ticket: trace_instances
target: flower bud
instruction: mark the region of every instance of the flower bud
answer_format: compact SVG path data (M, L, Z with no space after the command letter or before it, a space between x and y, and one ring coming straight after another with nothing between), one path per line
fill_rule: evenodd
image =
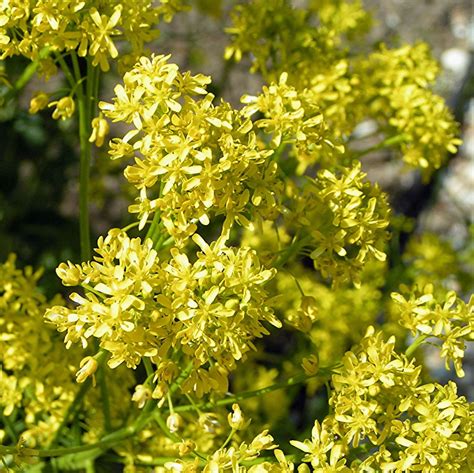
M179 414L175 413L171 413L168 417L166 421L166 424L168 428L171 433L175 433L176 432L182 427L183 421L182 417Z
M103 117L101 112L100 115L92 120L92 132L89 138L89 142L95 142L96 146L100 147L103 145L105 137L108 135L110 127L107 121Z
M137 403L139 408L141 409L150 398L151 400L151 390L148 386L142 385L138 385L135 387L135 391L132 397L132 401Z
M90 376L94 375L98 367L98 363L96 359L90 356L89 356L82 359L80 363L80 368L76 374L76 383L83 383Z
M319 366L319 359L317 355L313 354L306 358L303 358L302 363L303 370L304 370L306 374L311 376L316 374L318 372Z
M29 113L31 114L35 114L47 107L49 99L49 95L42 91L38 92L31 98L30 102Z
M153 389L152 398L162 400L166 395L169 389L167 383L162 382L158 382L154 390Z
M68 286L76 286L80 284L81 280L81 276L82 274L80 265L75 265L69 261L66 263L62 263L57 267L56 272L58 276L62 281L63 285Z
M178 452L180 456L184 456L188 455L195 450L196 446L195 442L191 440L184 440L179 444L178 448Z
M238 404L234 403L232 407L233 411L232 413L229 413L228 418L228 422L231 428L235 430L240 430L246 426L246 422L244 418L243 414Z
M72 116L75 110L75 103L71 96L61 98L59 101L54 101L49 104L48 107L56 106L52 116L55 120L56 119L66 120Z
M301 311L308 317L313 321L316 319L318 312L317 302L315 298L311 296L304 296L302 297L301 306Z

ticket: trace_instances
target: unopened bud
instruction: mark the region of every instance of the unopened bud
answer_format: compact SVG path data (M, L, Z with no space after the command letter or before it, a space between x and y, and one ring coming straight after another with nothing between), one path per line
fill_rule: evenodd
M313 354L306 358L303 358L302 363L303 370L304 370L306 374L311 376L316 374L318 372L319 366L319 360L317 355Z
M59 119L64 120L71 117L75 110L75 103L73 99L69 96L61 98L59 101L52 101L48 106L50 107L55 106L55 109L52 115L53 119Z
M232 407L233 411L232 413L229 413L228 418L228 422L231 428L235 430L240 430L245 427L246 423L242 412L238 404L234 403Z
M195 442L191 440L184 440L179 444L178 448L178 452L180 456L185 456L189 454L195 450L196 446Z
M177 432L181 427L183 423L183 419L180 415L176 413L171 413L168 417L166 421L166 424L170 432L173 433Z
M151 390L148 386L142 385L138 385L135 387L135 391L132 397L132 401L137 403L139 408L141 409L150 398L151 400Z
M38 92L31 98L30 102L29 113L31 114L35 114L47 107L49 99L49 95L44 92Z
M92 120L92 132L89 138L89 142L95 142L96 146L100 147L103 145L105 137L108 135L110 127L106 119L104 119L102 113L100 115Z
M316 319L318 312L317 302L315 298L311 296L303 296L301 302L301 311L308 317L313 321Z
M89 356L82 359L80 363L80 368L76 374L76 383L83 383L90 376L94 375L98 367L98 363L95 358Z

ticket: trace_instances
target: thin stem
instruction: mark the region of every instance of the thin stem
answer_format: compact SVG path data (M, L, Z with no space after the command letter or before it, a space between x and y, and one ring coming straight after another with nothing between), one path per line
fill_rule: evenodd
M77 84L80 83L78 78L76 81L70 69L64 60L64 59L61 54L57 53L56 53L55 57L61 68L71 88L71 90L75 90L77 88ZM78 93L82 92L78 89Z
M417 348L430 336L426 334L422 334L414 340L414 342L406 349L405 354L407 358L411 358L417 349Z
M278 268L282 268L291 257L301 252L311 238L308 235L300 239L298 234L296 234L291 244L286 248L282 251L278 258L275 262L274 267L278 269Z
M91 252L90 237L89 214L89 178L91 158L91 144L88 139L90 135L90 119L88 111L88 100L81 92L78 96L79 106L79 127L80 149L80 218L80 236L81 258L84 262L90 259Z
M192 404L174 407L174 412L185 412L194 409L207 410L219 406L224 406L249 398L262 396L268 393L276 390L283 389L296 385L301 384L314 377L329 377L332 373L333 366L330 368L321 368L317 374L311 375L302 374L292 377L285 381L281 382L256 390L248 391L236 394L217 401L197 404Z
M104 428L105 432L110 432L112 428L110 401L107 382L106 365L105 361L108 357L108 353L103 350L100 350L99 342L97 339L96 347L99 351L99 356L96 354L96 359L100 356L101 362L97 370L97 376L101 397L104 419Z
M190 404L194 409L199 416L203 415L202 414L202 412L198 407L192 398L189 394L185 393L186 398L187 398L190 403Z
M149 238L153 240L158 225L160 220L160 212L156 210L151 224L146 234L145 239Z
M149 359L145 357L146 358L142 358L142 361L144 365L147 375L147 379L151 377L155 374L155 370L153 368L151 363Z
M385 148L392 147L407 141L408 137L404 134L400 134L386 139L376 145L360 151L355 152L355 156L359 158L372 152Z
M97 377L100 391L104 417L104 428L106 432L110 432L112 429L111 415L110 402L109 394L107 385L106 366L105 364L101 364L103 365L98 369L97 373Z
M49 46L43 48L39 51L38 58L29 64L23 71L19 78L15 82L10 90L6 93L5 98L7 100L16 95L27 85L37 71L39 65L41 60L49 56L50 52Z
M224 449L229 443L232 439L236 431L235 429L232 429L228 436L220 448L220 449Z
M1 417L5 427L5 430L10 439L13 443L17 443L17 438L13 423L11 421L9 417L1 413Z
M76 412L80 407L85 396L92 384L92 379L88 378L81 386L76 395L73 401L69 406L66 412L63 417L61 422L51 443L50 442L50 446L54 446L56 444L60 437L69 420ZM102 350L97 353L95 358L98 363L98 370L106 358L107 353Z
M141 223L138 221L136 222L134 222L120 229L123 231L126 232L132 228L136 227ZM146 223L152 223L152 220L147 220Z
M93 381L89 377L79 388L73 401L69 406L62 420L50 445L50 446L54 446L59 440L61 435L69 420L75 413L79 408L87 392L91 386Z
M183 370L176 380L170 387L169 392L170 394L174 394L179 388L184 381L186 379L187 379L192 370L193 366L193 362L190 362L187 367Z
M20 447L10 447L0 446L0 455L13 454L19 454L23 456L36 457L59 457L76 453L97 449L101 449L104 451L108 448L119 443L124 440L134 436L156 417L152 414L158 405L155 401L150 401L145 406L139 416L131 426L125 427L105 436L98 442L90 444L71 447L43 449L45 450L32 449ZM263 395L274 390L281 389L302 383L311 378L323 374L328 377L336 366L328 368L321 368L320 372L316 375L299 375L291 378L284 382L274 384L258 390L245 392L214 402L203 403L196 407L203 409L230 404L243 399ZM169 389L172 394L177 390L182 382L188 377L193 365L190 363ZM188 411L194 408L192 404L185 406L179 406L174 408L175 412L182 411ZM252 461L258 463L263 460L263 457Z

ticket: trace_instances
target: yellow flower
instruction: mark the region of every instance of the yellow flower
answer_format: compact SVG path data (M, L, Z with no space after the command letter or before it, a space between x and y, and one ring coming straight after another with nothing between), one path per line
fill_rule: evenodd
M105 72L109 70L108 56L114 59L118 56L118 52L110 36L119 34L118 30L114 29L117 25L121 17L123 7L120 4L115 6L114 10L111 16L101 15L95 7L90 10L90 16L93 23L89 23L87 31L88 35L83 37L77 53L81 56L85 56L89 54L93 57L92 66L100 65L101 70ZM88 43L90 40L90 46Z
M55 107L52 116L54 119L58 119L65 120L72 117L74 113L75 109L75 103L71 96L61 98L59 101L54 101L49 103L48 107Z
M100 115L92 120L92 132L89 138L89 142L95 142L96 146L100 147L103 145L105 137L109 134L109 125L107 121L103 118L102 113Z
M49 96L44 92L37 92L32 98L30 102L30 104L29 113L34 114L38 113L41 109L42 110L48 106Z
M250 421L246 421L240 408L238 404L234 403L232 407L233 412L228 414L228 422L230 426L233 430L241 430L247 426L249 422Z
M93 357L89 356L81 360L80 364L80 368L76 375L76 382L83 383L88 377L93 376L96 371L97 371L98 363Z

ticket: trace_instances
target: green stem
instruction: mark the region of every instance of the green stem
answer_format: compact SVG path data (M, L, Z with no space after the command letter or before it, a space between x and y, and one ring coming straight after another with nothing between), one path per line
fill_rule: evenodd
M50 446L54 446L58 441L62 432L66 426L69 420L75 413L79 409L86 394L92 384L92 379L88 378L81 386L76 395L73 401L69 406L60 424L50 445ZM102 364L106 358L107 352L100 350L95 357L95 358L98 363L98 369L100 369Z
M80 215L79 219L80 225L80 235L81 257L83 261L89 260L91 256L90 226L89 211L89 191L90 171L92 152L92 145L89 141L91 130L91 122L94 115L99 87L99 72L97 67L93 67L89 59L87 63L87 75L84 88L81 76L80 66L76 52L72 52L71 56L77 91L79 120L80 162L80 195L79 199Z
M138 221L136 222L134 222L120 229L125 232L126 232L132 228L133 228L139 225L141 223ZM152 220L147 220L146 223L152 223Z
M56 53L55 57L61 68L70 86L72 91L77 89L78 85L80 86L81 84L79 79L75 81L75 79L64 59L61 54L57 53ZM77 92L80 93L80 91Z
M220 449L224 449L229 443L232 439L235 434L236 430L234 429L232 429L228 436L220 448Z
M278 269L283 267L289 259L293 256L297 254L307 245L310 240L310 236L306 236L300 239L298 234L296 234L292 242L288 247L283 250L278 258L275 262L274 267Z
M155 240L154 240L158 225L160 221L160 211L156 210L151 224L146 234L145 239L149 238L153 240L155 243Z
M51 446L56 445L61 435L69 420L75 413L79 408L87 392L91 386L93 381L89 378L82 384L77 392L75 397L73 401L69 406L62 420L50 445Z
M193 366L193 362L190 362L187 366L181 373L175 381L171 386L169 390L169 392L171 395L175 393L179 388L184 380L187 379L192 370Z
M79 218L80 228L80 237L81 257L82 261L86 261L90 259L91 252L89 218L89 179L91 159L91 143L89 143L91 116L88 97L84 90L83 83L77 88L79 121L80 160L80 193L79 200L80 214ZM81 81L80 70L77 55L73 51L72 59L75 76L77 82ZM87 77L86 89L89 89L90 85L91 77Z
M406 349L405 354L407 358L411 358L417 349L429 336L430 335L422 334L414 340L414 342Z
M359 158L372 152L385 148L392 147L407 141L408 139L407 135L402 134L387 138L380 143L376 145L360 151L356 151L355 154L356 157Z
M107 383L106 364L102 363L97 372L97 378L99 386L103 411L104 419L104 428L105 432L110 432L112 429L111 414L110 405L110 401Z
M97 376L101 397L104 419L104 428L105 432L110 432L112 429L111 413L109 392L108 391L107 374L106 372L107 366L105 362L108 357L108 353L103 350L100 350L99 341L97 340L96 346L99 351L100 358L98 359L101 361L98 367L97 372ZM96 360L98 357L96 354Z
M5 430L10 439L13 443L17 443L17 438L14 426L9 417L1 413L1 417L5 427Z
M224 406L249 398L262 396L273 391L287 388L296 385L301 384L314 377L329 377L332 373L332 368L321 368L317 374L311 375L302 374L292 377L285 381L281 382L256 390L248 391L240 393L212 402L196 404L192 405L192 404L174 407L174 412L185 412L194 409L207 410L219 406Z
M149 359L147 358L142 358L142 361L144 365L147 375L147 379L151 377L155 374L155 370L154 370L152 365Z
M17 95L29 82L37 71L39 65L41 60L49 56L50 52L49 46L43 48L39 51L38 58L29 64L23 71L19 78L14 83L12 88L9 89L5 96L5 100L8 100L13 97Z
M139 416L131 426L125 427L105 436L98 442L91 444L72 447L54 448L41 450L18 447L10 447L0 446L0 455L13 454L19 454L23 456L36 457L58 457L96 449L102 449L103 451L135 435L154 419L153 412L157 406L156 401L150 401L145 406ZM256 396L260 396L272 391L285 388L302 383L311 378L322 375L325 376L330 376L334 367L322 368L318 374L314 375L298 375L289 379L284 382L274 384L258 390L245 392L214 402L202 403L196 407L204 409L231 404L237 401ZM193 365L190 363L170 388L170 392L173 393L177 390L182 382L188 377ZM192 405L174 407L174 411L188 411L194 408ZM263 458L251 461L259 463Z

